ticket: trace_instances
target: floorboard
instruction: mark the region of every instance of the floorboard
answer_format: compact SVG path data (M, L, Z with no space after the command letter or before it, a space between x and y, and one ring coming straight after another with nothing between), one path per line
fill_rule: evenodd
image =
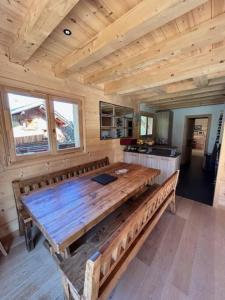
M148 299L155 300L225 300L225 237L224 233L225 225L225 211L215 209L209 206L177 196L177 211L176 216L166 212L131 264L110 296L110 300L144 300ZM23 240L17 237L7 257L0 256L0 300L63 300L60 274L56 264L40 240L32 252L27 254Z

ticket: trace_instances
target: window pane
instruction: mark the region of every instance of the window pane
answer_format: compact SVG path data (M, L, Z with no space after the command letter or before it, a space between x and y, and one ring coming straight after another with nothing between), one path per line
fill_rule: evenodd
M147 117L145 116L141 116L141 131L140 129L141 133L139 134L143 135L146 135L147 119Z
M8 97L13 131L13 135L15 143L16 151L16 155L23 155L49 151L48 132L47 118L46 107L46 103L44 99L28 96L11 93L8 93Z
M152 135L153 131L153 118L152 117L148 117L148 122L147 135Z
M71 148L78 148L80 147L79 124L79 109L77 104L68 103L66 102L54 101L54 112L56 132L57 145L57 149L59 150Z

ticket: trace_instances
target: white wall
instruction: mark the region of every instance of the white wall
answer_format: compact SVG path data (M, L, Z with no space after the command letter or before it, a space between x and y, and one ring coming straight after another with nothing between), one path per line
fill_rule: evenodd
M173 122L172 141L172 145L174 146L178 146L180 152L182 150L183 138L185 119L186 116L210 114L212 115L211 126L209 135L209 139L207 153L211 153L213 149L216 137L218 121L220 113L225 110L225 105L221 104L222 105L215 105L196 107L191 108L177 109L173 110L174 115L173 116Z

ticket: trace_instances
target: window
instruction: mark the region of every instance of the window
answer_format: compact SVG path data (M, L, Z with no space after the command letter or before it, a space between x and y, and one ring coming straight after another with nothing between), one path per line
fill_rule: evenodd
M145 116L141 116L141 127L140 125L141 130L140 134L141 136L146 135L147 121L147 117Z
M80 147L79 124L79 115L78 117L79 108L77 104L68 103L59 101L54 101L54 115L55 123L56 137L57 149L60 150L65 149L78 148Z
M8 97L11 119L13 135L16 153L16 155L20 155L31 154L50 151L49 150L48 125L47 121L46 102L44 99L12 93L8 93Z
M146 115L141 115L140 124L140 134L141 136L145 136L152 135L153 133L153 117L145 116Z
M81 127L82 117L80 114L81 101L79 99L75 101L66 99L60 99L46 95L34 94L24 92L18 92L14 90L5 91L5 95L3 103L4 108L5 125L8 130L5 130L8 141L8 149L10 153L10 161L15 161L34 156L47 154L49 155L80 150L82 148L83 142L81 134Z
M147 135L152 135L153 133L153 117L148 117L147 120Z

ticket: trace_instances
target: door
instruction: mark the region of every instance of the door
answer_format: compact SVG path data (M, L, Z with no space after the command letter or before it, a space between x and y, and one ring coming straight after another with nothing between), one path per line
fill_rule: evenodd
M183 162L185 164L189 164L191 161L192 149L193 137L194 127L195 119L191 118L187 118L186 121L186 140L184 144L184 148Z

